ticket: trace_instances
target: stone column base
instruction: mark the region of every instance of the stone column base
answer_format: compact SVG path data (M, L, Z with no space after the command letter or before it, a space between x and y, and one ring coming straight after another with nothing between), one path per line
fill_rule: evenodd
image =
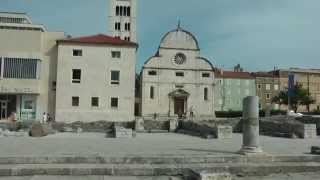
M240 149L239 154L246 155L262 154L263 152L263 150L259 147L253 147L243 146L241 150Z

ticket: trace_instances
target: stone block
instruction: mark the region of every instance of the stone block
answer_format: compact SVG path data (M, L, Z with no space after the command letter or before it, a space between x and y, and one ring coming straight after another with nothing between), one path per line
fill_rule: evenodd
M179 123L178 119L170 119L169 126L169 130L170 132L174 132L178 129Z
M305 140L307 138L316 138L317 136L317 129L316 124L304 124L304 136Z
M216 134L217 133L216 137L219 139L230 139L232 138L232 134L233 130L232 126L219 126L221 125L217 126L217 130Z
M74 132L74 131L72 127L63 127L63 132Z
M138 131L144 131L145 130L144 125L144 119L142 118L138 118L135 123L135 130Z
M18 132L6 130L7 131L2 132L2 136L9 137L23 137L27 136L27 133L23 131L20 131Z
M231 174L227 173L215 173L204 171L200 171L202 172L194 172L194 179L199 180L232 180L232 178Z
M311 149L311 154L320 155L320 146L312 146Z
M29 132L29 135L33 137L43 137L48 135L49 133L49 129L48 125L42 124L40 122L37 122L33 123L33 124Z
M128 129L121 127L117 126L114 128L115 138L133 138L133 131L132 129Z

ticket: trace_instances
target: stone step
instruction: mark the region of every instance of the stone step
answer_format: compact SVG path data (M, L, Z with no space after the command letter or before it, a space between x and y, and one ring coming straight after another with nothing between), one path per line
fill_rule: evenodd
M244 156L234 154L236 155L226 155L222 156L212 155L183 155L179 156L175 155L165 155L143 156L136 156L138 155L130 156L131 155L123 156L106 157L100 156L54 156L38 157L34 156L14 157L0 157L0 164L66 164L183 164L206 163L260 163L283 162L316 162L320 163L320 155L272 155L250 156Z
M205 164L164 164L160 165L142 164L30 164L8 165L0 165L0 176L24 176L47 175L60 175L71 176L94 175L117 176L169 176L190 175L195 171L207 171L213 173L229 173L233 175L250 176L256 176L283 173L313 172L320 172L320 163L268 163L264 164L246 163L235 163L209 164Z

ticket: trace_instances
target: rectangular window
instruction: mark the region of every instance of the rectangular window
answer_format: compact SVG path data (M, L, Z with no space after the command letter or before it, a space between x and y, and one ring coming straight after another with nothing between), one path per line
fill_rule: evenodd
M210 73L202 73L202 77L207 78L211 77L210 76Z
M73 49L73 56L82 56L82 50L80 49Z
M261 84L258 84L257 87L260 91L261 88Z
M148 71L148 75L152 76L156 76L157 75L157 71Z
M119 51L113 51L111 52L112 58L121 58L121 52Z
M91 106L94 107L99 107L99 98L97 97L92 97L91 100Z
M34 106L34 101L30 100L26 100L25 102L24 100L24 109L27 110L32 110Z
M184 72L176 72L176 76L179 77L184 77Z
M269 100L271 99L271 94L267 93L266 95L266 99Z
M111 98L111 108L118 108L118 98Z
M111 84L118 84L116 85L120 84L120 71L111 71Z
M271 88L270 84L266 84L266 90L270 90Z
M3 67L3 78L22 79L37 79L38 69L38 63L41 61L38 59L34 59L14 58L3 58L2 61Z
M78 107L79 105L79 97L75 96L73 97L72 98L72 106L74 107Z
M72 72L72 83L80 83L81 81L81 69L73 69Z
M279 90L279 85L277 84L274 85L274 90Z

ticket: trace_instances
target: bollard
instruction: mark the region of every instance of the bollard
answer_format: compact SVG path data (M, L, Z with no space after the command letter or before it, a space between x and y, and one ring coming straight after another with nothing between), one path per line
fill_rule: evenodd
M259 97L255 96L249 96L243 99L243 143L241 151L240 149L240 154L246 154L244 155L256 153L261 153L263 152L261 148L260 149L259 134Z

